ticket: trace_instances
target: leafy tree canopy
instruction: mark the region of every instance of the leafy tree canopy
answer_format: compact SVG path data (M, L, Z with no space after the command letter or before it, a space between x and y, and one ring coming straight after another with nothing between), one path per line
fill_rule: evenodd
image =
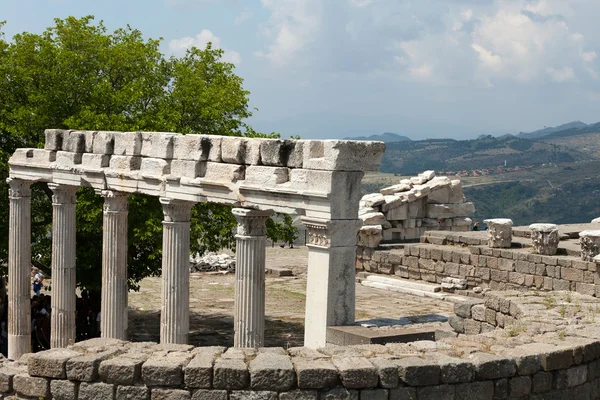
M46 128L89 130L150 131L279 137L276 133L262 135L245 124L244 120L252 115L249 105L249 92L243 88L241 78L235 74L233 64L222 61L223 50L212 48L210 42L204 50L192 48L182 57L165 57L159 50L160 40L145 39L140 31L128 26L110 33L102 22L95 23L93 16L78 18L55 19L55 26L48 28L42 34L20 33L8 42L0 31L0 258L6 260L8 231L7 159L17 147L42 147ZM129 286L135 289L142 278L160 273L162 238L162 209L157 199L137 194L129 197ZM88 188L78 190L77 217L77 278L81 286L93 290L99 288L101 280L102 238L102 198ZM192 212L192 252L216 251L224 247L233 247L235 243L232 231L236 223L229 207L212 204L197 204ZM52 220L51 193L46 184L34 184L32 188L32 254L43 264L50 265L51 255L49 234ZM289 229L284 223L270 224L270 237L282 237L277 231Z

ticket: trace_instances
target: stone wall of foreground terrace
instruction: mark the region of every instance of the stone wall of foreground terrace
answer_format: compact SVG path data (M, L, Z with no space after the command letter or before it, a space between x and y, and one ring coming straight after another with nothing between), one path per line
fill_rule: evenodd
M480 400L517 398L586 400L600 398L600 344L597 324L569 326L566 318L561 319L556 312L542 308L552 317L545 320L555 325L544 331L533 325L536 320L531 318L514 333L507 329L492 329L484 334L446 338L436 342L426 341L383 345L335 346L316 349L303 348L278 348L242 349L125 342L113 339L93 339L62 349L54 349L26 356L16 362L4 361L0 370L0 397L18 395L20 399L99 399L108 400L195 399L223 400L244 399L289 400L307 399L404 400ZM487 310L487 300L456 306L463 312L470 311L480 304ZM502 311L503 303L489 305ZM464 326L473 318L462 318ZM512 298L507 304L516 303L521 302Z

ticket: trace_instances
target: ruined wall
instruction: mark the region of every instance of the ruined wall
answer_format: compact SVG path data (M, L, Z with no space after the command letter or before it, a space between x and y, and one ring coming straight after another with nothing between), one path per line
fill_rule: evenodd
M359 233L358 246L365 248L375 248L383 241L402 241L418 239L426 231L435 230L466 231L470 230L472 220L468 216L475 211L473 203L466 201L463 194L461 182L457 180L451 180L447 177L435 177L435 171L426 171L415 177L401 180L399 184L381 189L379 193L367 194L360 200L359 217L364 223Z

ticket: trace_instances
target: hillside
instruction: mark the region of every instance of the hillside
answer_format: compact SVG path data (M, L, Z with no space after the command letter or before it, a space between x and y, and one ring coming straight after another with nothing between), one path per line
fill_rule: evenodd
M389 132L385 132L380 135L373 135L366 137L367 136L349 137L344 138L347 140L359 140L376 141L380 141L388 143L394 142L407 141L411 141L411 139L405 136L404 136Z
M579 129L584 128L588 126L587 124L580 121L574 121L569 123L564 124L554 127L549 127L531 132L528 133L522 132L516 136L523 139L537 139L558 132L566 130L575 129Z
M505 136L498 138L488 136L470 140L434 139L420 141L388 143L380 170L382 172L394 173L409 175L430 169L441 171L454 171L493 168L506 165L510 167L536 165L547 163L561 163L597 159L588 152L583 152L570 146L568 142L554 143L522 139L512 136Z

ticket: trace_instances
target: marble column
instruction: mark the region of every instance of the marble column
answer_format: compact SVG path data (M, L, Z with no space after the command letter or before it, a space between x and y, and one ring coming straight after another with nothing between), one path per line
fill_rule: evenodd
M110 338L127 340L128 308L127 264L128 252L128 195L123 193L108 190L104 190L99 193L104 197L103 218L102 292L101 301L101 337Z
M308 231L309 239L307 244L308 250L308 268L306 298L305 329L304 346L312 348L325 347L328 326L337 326L351 324L355 319L355 276L357 235L362 224L361 220L322 220L303 216L302 220Z
M166 343L187 344L189 331L189 283L190 261L190 228L191 210L195 203L185 201L163 198L159 199L163 207L164 218L163 225L162 272L161 314L160 343Z
M50 344L51 348L63 348L75 343L76 333L76 321L75 317L76 305L76 192L78 187L64 185L48 184L53 193L52 199L53 211L52 236L52 274L51 321Z
M234 329L234 346L242 348L258 348L264 346L265 294L265 271L266 221L272 213L271 211L263 211L239 208L234 208L232 211L238 223L236 238L236 269Z
M6 181L9 183L9 238L8 261L8 358L14 360L20 358L23 354L31 352L31 317L30 308L31 286L31 216L30 201L31 197L30 182L10 178Z

